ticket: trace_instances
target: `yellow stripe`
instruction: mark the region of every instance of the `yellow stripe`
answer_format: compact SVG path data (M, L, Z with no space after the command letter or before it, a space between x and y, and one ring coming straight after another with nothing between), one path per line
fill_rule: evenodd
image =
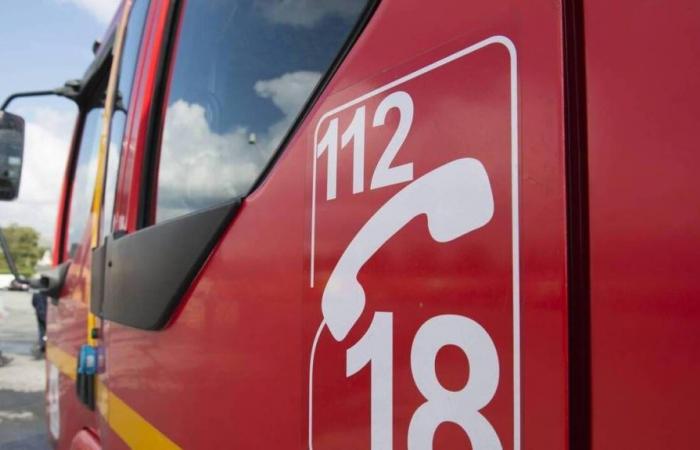
M46 347L46 358L58 368L60 372L67 376L72 380L76 380L77 358L65 352L56 346L50 343L48 343Z
M117 435L132 449L138 449L150 450L154 449L173 450L182 449L172 441L111 391L98 379L96 384L97 394L97 409ZM53 364L65 375L75 381L76 376L77 358L65 352L56 346L49 343L46 350L47 359Z
M123 401L111 392L100 382L98 382L98 398L101 398L100 405L100 412L106 406L108 413L107 421L110 426L129 447L133 449L180 449L180 447L149 423L140 415Z

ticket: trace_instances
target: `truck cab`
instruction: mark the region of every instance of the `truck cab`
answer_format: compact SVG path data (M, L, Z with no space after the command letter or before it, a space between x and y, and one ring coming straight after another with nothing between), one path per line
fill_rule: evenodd
M50 439L56 449L302 448L315 449L519 449L695 448L692 426L697 424L700 310L694 303L700 292L694 258L700 248L698 194L691 171L698 161L693 130L700 113L698 45L700 9L691 0L668 4L594 1L436 0L230 1L124 0L81 81L67 96L80 106L61 194L53 251L54 271L43 280L52 297L48 311L47 414Z

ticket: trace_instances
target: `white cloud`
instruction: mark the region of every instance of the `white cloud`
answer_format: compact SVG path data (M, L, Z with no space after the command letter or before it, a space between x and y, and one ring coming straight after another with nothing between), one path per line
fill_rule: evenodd
M319 72L303 71L296 71L298 72L287 73L275 79L257 81L254 86L255 91L261 98L270 98L275 105L288 117L295 116L313 88L320 78Z
M246 128L238 128L226 134L218 134L210 130L205 117L205 110L201 105L188 103L180 99L168 107L163 137L163 153L168 156L160 162L159 181L159 200L158 221L209 205L213 202L241 195L254 179L261 163L260 157L253 146L249 144Z
M357 16L363 3L355 0L261 0L259 4L263 14L270 22L289 25L307 27L312 27L325 18L331 16L336 16L345 18Z
M273 150L277 147L296 118L311 92L318 82L321 76L319 72L300 71L284 74L277 78L269 80L262 80L255 83L254 89L260 97L268 98L285 114L282 119L270 126L266 136L268 146Z
M73 113L47 108L39 108L24 117L32 117L25 125L25 146L22 179L18 199L11 202L0 202L0 225L7 225L11 223L31 226L39 231L44 241L51 242L53 238L58 203L70 140L75 118Z
M227 133L221 134L211 131L205 117L205 107L179 100L169 106L167 111L163 137L163 148L168 157L160 162L159 185L159 207L157 220L161 221L221 201L245 194L258 176L301 109L309 94L320 78L320 73L304 71L285 74L275 79L257 81L253 88L260 97L269 99L283 114L282 118L269 126L266 132L255 137L255 143L250 142L250 131L240 124Z
M111 20L116 10L120 0L57 0L61 3L67 3L72 4L90 13L102 23L109 23Z

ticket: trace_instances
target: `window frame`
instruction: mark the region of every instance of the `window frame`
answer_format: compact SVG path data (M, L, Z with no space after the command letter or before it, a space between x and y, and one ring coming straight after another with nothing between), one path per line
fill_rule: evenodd
M73 208L73 199L75 178L80 155L81 147L85 138L85 124L89 113L96 108L103 108L104 94L106 90L109 73L112 61L111 54L112 42L109 42L105 51L110 53L100 59L101 51L96 58L94 63L87 71L80 94L76 101L78 108L77 117L69 152L65 175L65 194L61 206L62 210L60 228L60 241L53 244L57 249L59 263L69 260L76 260L75 256L71 257L69 247L69 232L71 215ZM88 221L89 216L83 219ZM94 190L94 185L89 189Z
M114 108L110 115L107 155L103 191L103 203L100 230L100 240L115 233L115 212L117 208L117 198L119 191L123 167L122 157L124 153L124 138L128 133L129 118L130 112L133 108L134 98L138 84L137 77L140 66L140 62L144 48L144 38L152 8L152 0L134 0L130 8L126 22L125 33L121 50L117 77L116 92L119 92L120 85L124 71L124 49L127 43L130 31L133 26L132 22L134 11L134 7L137 1L145 3L145 13L138 29L139 37L132 68L130 70L131 85L129 87L128 100L124 114L124 125L118 141L114 141L113 128L117 103L115 98ZM106 210L107 196L110 191L108 184L111 180L114 184L110 192L113 196L111 212ZM119 146L115 161L110 161L110 154L109 147L113 142ZM118 164L114 179L110 180L109 176L110 164ZM109 220L105 219L109 213Z

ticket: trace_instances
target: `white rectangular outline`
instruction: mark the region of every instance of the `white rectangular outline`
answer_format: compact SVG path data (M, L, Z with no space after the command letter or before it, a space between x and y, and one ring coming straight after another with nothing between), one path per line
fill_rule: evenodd
M317 169L317 154L318 132L323 121L339 112L404 83L427 73L490 45L497 44L503 45L508 51L510 60L510 78L511 150L512 237L513 307L513 390L514 413L513 446L514 450L521 450L521 417L520 348L520 275L519 252L519 182L518 113L517 51L514 44L507 36L495 35L458 51L371 91L327 112L318 120L315 130L312 154L313 159L310 252L310 287L314 288L315 252Z

